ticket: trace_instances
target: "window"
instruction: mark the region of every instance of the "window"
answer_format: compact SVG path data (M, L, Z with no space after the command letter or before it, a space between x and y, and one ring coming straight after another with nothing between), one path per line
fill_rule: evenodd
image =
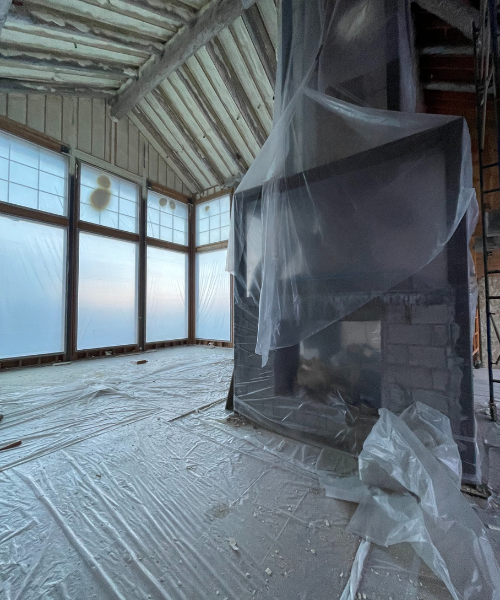
M229 237L230 221L230 197L229 195L198 204L196 208L196 277L195 334L197 339L224 341L231 341L231 279L229 273L225 271L227 252L227 241ZM214 250L202 247L215 243L222 243L225 248Z
M155 192L149 191L148 194L147 217L148 222L147 233L148 236L154 238L186 246L188 245L188 208L187 204Z
M137 343L137 256L138 244L93 234L80 232L79 239L78 325L77 340L77 350L130 345Z
M64 353L64 332L66 249L66 228L8 216L0 215L0 358L5 358L57 353Z
M68 169L67 159L63 156L7 134L0 132L0 201L59 215L67 215L67 191Z
M196 245L200 246L223 241L227 241L229 237L230 221L230 199L228 195L220 198L196 205Z
M226 263L227 249L206 252L197 252L196 257L196 333L197 339L231 341L231 290L230 275L225 269Z
M147 301L146 324L146 342L156 342L170 340L184 339L188 337L188 304L187 299L188 279L188 255L160 248L149 246L147 250Z
M230 221L230 199L228 195L199 203L194 212L180 194L156 186L143 197L142 179L131 174L130 181L95 166L78 162L76 173L76 194L70 196L76 210L69 210L69 161L62 148L54 153L54 141L44 142L40 134L26 133L27 138L48 144L50 150L0 130L0 366L20 361L30 365L35 357L64 354L69 360L83 356L104 354L104 350L138 349L143 343L156 347L187 339L191 330L199 340L231 341L231 277L225 270ZM75 269L74 278L66 276L68 267ZM187 251L192 242L195 246L195 255ZM195 289L189 294L190 275Z
M80 220L133 233L138 233L138 206L139 190L137 185L98 169L82 164L80 175Z

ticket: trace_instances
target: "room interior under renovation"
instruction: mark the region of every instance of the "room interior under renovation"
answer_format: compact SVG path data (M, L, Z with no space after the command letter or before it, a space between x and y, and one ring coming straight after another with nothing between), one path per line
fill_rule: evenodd
M500 600L500 289L500 3L496 0L0 0L0 600Z

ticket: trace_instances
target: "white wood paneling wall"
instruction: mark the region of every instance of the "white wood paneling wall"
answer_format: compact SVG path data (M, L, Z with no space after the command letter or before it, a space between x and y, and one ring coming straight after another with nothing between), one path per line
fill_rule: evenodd
M145 146L148 169L148 177L151 181L168 187L191 197L192 192L183 180L182 175L156 151L128 117L116 123L111 120L105 99L82 97L12 93L0 93L0 115L45 134L89 155L136 175L141 175L140 168L141 149Z

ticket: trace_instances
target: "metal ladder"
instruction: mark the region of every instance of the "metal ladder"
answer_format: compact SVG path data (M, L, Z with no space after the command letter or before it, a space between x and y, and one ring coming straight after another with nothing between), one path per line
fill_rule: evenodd
M494 384L500 383L500 379L494 379L493 366L497 365L500 359L493 360L491 340L492 328L500 342L499 330L494 320L490 302L494 300L500 300L500 296L490 294L489 276L493 274L500 274L500 270L493 270L489 268L488 259L491 253L488 249L488 213L491 209L488 199L494 194L500 192L500 187L485 189L484 181L486 172L492 169L497 169L500 183L500 59L498 51L499 41L498 10L495 0L482 0L480 8L480 23L473 26L473 30L475 65L475 80L477 107L477 120L480 178L480 204L482 227L482 238L484 273L487 353L489 389L489 404L490 414L493 421L497 421L497 408L495 399ZM496 162L485 164L483 159L487 131L486 126L488 106L494 105L496 146L497 158Z

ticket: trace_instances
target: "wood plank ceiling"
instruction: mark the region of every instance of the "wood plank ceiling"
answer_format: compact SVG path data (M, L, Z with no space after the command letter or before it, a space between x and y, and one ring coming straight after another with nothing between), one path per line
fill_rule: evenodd
M143 135L181 163L194 194L231 185L247 170L271 130L276 65L277 9L275 0L259 0L145 96L128 115ZM137 81L144 67L161 57L167 43L192 25L198 14L215 0L13 0L0 36L0 92L70 95L112 98Z
M244 5L251 7L206 43L135 105L129 116L134 124L149 141L182 168L185 180L194 194L207 193L232 185L248 169L271 130L276 69L277 19L277 0L245 0ZM214 6L232 5L232 0L13 0L0 36L0 92L12 92L102 97L111 100L140 84L152 66L164 62L176 38L196 29L196 22ZM460 114L461 98L471 99L472 69L472 45L466 35L472 11L477 11L478 0L415 0L422 6L413 6L424 103L429 112L448 112L442 104L451 101L454 112ZM457 30L430 13L448 16ZM7 6L11 0L0 0L0 8Z

